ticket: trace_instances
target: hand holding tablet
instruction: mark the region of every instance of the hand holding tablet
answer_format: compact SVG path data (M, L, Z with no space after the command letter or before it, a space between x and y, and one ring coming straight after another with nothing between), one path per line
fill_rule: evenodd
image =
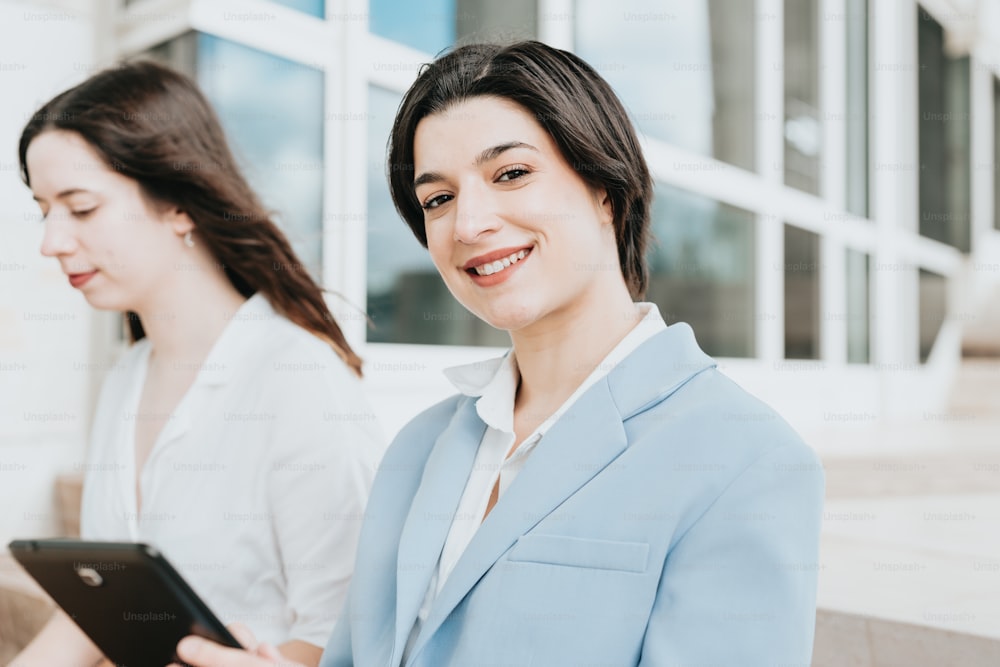
M8 545L12 555L114 664L126 667L159 667L178 660L175 650L179 641L189 635L197 635L231 648L242 648L240 644L162 555L154 547L139 543L95 542L61 539L45 540L15 540Z

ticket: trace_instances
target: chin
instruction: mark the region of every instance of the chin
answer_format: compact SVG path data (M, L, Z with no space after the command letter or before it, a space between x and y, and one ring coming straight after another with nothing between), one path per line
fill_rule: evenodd
M130 306L122 299L116 298L112 295L98 291L91 293L84 293L85 300L94 308L98 310L126 312L135 309Z
M485 311L473 311L479 318L495 328L511 332L520 330L535 323L539 318L539 314L536 308L525 305L519 305L515 307L505 307L491 308Z

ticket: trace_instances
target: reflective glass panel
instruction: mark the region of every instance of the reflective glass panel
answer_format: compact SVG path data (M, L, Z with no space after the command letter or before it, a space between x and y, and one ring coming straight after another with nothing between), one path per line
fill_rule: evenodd
M324 76L320 70L204 33L189 32L151 49L146 55L165 63L195 78L219 117L238 164L252 187L275 217L300 259L317 279L321 279L322 237L324 102Z
M921 9L918 20L919 67L918 72L919 104L919 234L966 251L970 250L970 137L969 58L949 58L944 51L944 33L942 27Z
M237 158L252 186L268 206L277 212L277 217L299 257L318 278L321 267L323 178L324 76L320 70L209 35L198 34L197 80L222 120Z
M846 210L858 216L867 218L869 211L869 98L868 94L869 42L869 0L846 0L846 38L847 42L846 57L847 80L846 101L847 108L846 129Z
M820 312L819 286L819 235L793 226L786 225L784 231L785 357L789 359L819 359Z
M784 115L784 163L786 184L813 194L820 194L820 168L822 156L822 128L819 105L819 15L818 0L785 0L784 29Z
M656 187L652 211L654 241L648 254L650 277L647 299L656 302L667 322L685 321L692 326L702 348L711 355L730 357L752 357L754 353L755 329L755 227L753 213L701 196L660 183Z
M754 50L755 30L754 3L741 0L626 0L615 2L600 0L577 0L575 7L575 50L612 84L632 116L640 132L679 147L750 170L755 168Z
M1000 230L1000 80L995 79L993 83L994 91L994 154L993 158L994 182L994 225L995 229Z
M400 2L393 0L370 0L369 28L372 33L433 55L453 45L456 41L529 39L537 36L537 0L511 0L501 3L491 3L484 0L423 0L419 2Z
M471 314L453 298L433 265L426 249L421 246L395 210L390 197L385 170L386 142L401 95L371 85L369 89L368 144L367 309L375 328L368 332L368 342L509 346L510 340L506 332L494 329Z
M919 354L920 362L924 363L928 360L942 326L947 316L947 279L943 275L923 269L919 269Z
M847 359L849 363L870 363L870 307L869 303L870 285L870 259L868 254L847 248L846 252L847 308L846 318L847 338Z
M270 0L271 2L291 8L315 17L323 18L325 11L325 0Z

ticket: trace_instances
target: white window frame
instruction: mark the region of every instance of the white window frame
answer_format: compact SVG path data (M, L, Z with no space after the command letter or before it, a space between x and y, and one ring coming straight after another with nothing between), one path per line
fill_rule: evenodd
M783 271L771 270L783 264L783 227L788 223L820 235L820 360L799 363L819 369L846 366L847 342L846 305L845 248L858 250L870 256L870 361L874 368L917 362L918 266L954 278L962 268L963 256L953 248L917 235L917 152L916 13L921 6L940 19L947 33L964 35L967 26L948 0L893 2L871 1L869 32L869 191L872 195L868 220L846 212L845 123L832 121L846 116L845 20L820 20L819 44L821 68L820 103L824 123L821 197L783 185L783 0L756 0L756 172L751 172L646 137L642 145L656 180L752 212L756 230L755 285L756 313L755 332L755 358L726 361L737 367L771 367L784 361ZM402 94L415 78L418 64L431 61L434 56L368 32L369 0L328 0L325 20L262 0L144 0L119 11L115 24L116 56L141 52L189 30L201 31L325 71L327 121L324 129L323 286L344 296L330 301L350 343L366 358L373 390L395 395L406 409L388 419L389 432L413 412L414 396L428 402L452 392L438 369L500 352L495 348L367 343L366 332L367 176L368 85L375 85ZM990 76L1000 76L1000 47L973 56L972 91L974 160L991 162L982 152L991 148L992 93ZM555 46L572 50L574 39L574 0L538 0L540 39ZM988 242L1000 252L1000 233L992 228L991 175L973 168L974 249ZM844 16L845 0L818 0L821 17ZM227 13L268 13L274 20L258 23L227 20ZM400 374L403 364L418 358L423 369ZM674 170L675 163L699 165L704 169ZM410 65L389 69L375 65L387 61ZM152 12L175 17L143 22ZM951 322L946 322L939 340L948 339Z

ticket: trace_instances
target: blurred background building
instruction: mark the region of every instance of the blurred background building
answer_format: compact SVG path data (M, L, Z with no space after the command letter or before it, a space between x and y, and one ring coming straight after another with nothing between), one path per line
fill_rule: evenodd
M490 355L508 340L467 313L453 300L391 205L385 178L385 145L395 108L422 65L457 40L533 38L574 51L593 65L618 91L640 132L656 182L650 295L669 322L688 321L725 372L773 405L827 457L879 448L886 433L919 435L962 420L953 402L964 355L1000 355L1000 0L974 0L466 0L73 0L37 2L0 1L0 376L0 539L58 531L52 481L60 473L82 471L89 418L101 379L125 346L118 317L94 312L66 284L56 262L40 258L41 217L17 174L16 140L29 115L51 96L121 58L157 58L195 77L218 111L251 182L277 214L304 262L333 293L330 304L366 360L368 390L389 434L425 406L452 391L440 368ZM977 365L982 381L971 391L986 409L1000 401L1000 365ZM988 481L1000 487L1000 464ZM1000 442L999 429L982 441Z

